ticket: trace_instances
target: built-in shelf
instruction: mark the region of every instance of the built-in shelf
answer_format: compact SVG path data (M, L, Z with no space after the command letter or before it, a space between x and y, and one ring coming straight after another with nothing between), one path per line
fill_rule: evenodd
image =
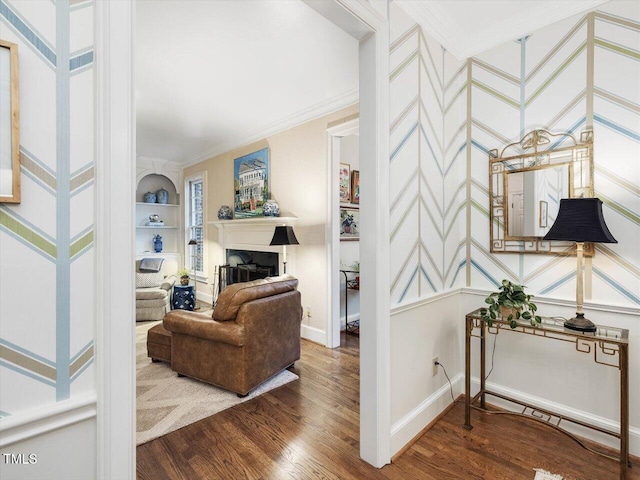
M137 252L136 255L141 256L143 255L148 256L173 256L182 255L178 252L159 252L144 251L140 252Z
M135 228L142 229L176 229L179 227L175 226L138 226Z
M136 202L136 205L148 206L152 207L150 206L157 207L155 206L164 207L178 207L181 205L175 204L164 204L158 203L140 202Z

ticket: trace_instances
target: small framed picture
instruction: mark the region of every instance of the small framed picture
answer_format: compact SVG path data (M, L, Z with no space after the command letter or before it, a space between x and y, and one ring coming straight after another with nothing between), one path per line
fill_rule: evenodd
M342 203L351 203L350 172L350 165L341 163L339 173L339 179L340 201Z
M539 205L539 226L540 228L544 228L548 227L548 203L545 201L540 200Z
M355 204L359 204L359 170L353 170L351 174L351 203Z
M340 207L340 241L353 240L359 240L359 209L352 207Z

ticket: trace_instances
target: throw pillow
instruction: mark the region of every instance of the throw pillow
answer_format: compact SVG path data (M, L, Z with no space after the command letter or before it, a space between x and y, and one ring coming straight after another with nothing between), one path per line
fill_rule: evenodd
M136 288L147 288L158 287L162 284L164 279L164 275L160 272L154 273L136 273Z

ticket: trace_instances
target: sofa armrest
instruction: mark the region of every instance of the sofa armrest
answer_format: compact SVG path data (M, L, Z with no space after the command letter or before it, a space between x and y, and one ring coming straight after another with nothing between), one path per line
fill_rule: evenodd
M236 346L243 346L245 341L245 330L243 326L231 321L227 322L219 322L212 320L209 316L184 310L174 310L165 315L163 322L164 328L173 333L206 339L212 341L224 343Z
M173 287L177 279L178 278L174 275L168 275L163 281L163 282L160 287L161 288L168 291Z

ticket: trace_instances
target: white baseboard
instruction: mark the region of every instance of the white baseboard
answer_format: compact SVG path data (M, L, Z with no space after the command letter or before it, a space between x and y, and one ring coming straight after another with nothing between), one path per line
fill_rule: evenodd
M301 337L308 340L318 343L322 345L326 345L327 338L326 336L326 332L323 330L303 324L301 327Z
M349 322L353 322L361 320L360 319L360 313L358 312L359 313L352 314L348 316ZM341 330L343 330L346 328L345 321L345 317L341 317L340 320Z
M96 417L97 406L95 393L80 398L76 398L17 413L16 415L5 417L0 421L0 447L4 447L66 427L88 419Z
M450 384L447 382L435 392L424 400L410 412L392 425L391 430L391 455L393 456L417 435L444 410L452 403L450 391ZM453 394L455 399L462 392L463 386L464 375L461 373L452 378Z
M620 422L599 416L558 403L487 381L486 388L492 391L558 414L573 418L604 429L619 432ZM619 448L619 441L613 437L587 428L577 426L567 422L563 422L562 427L575 434L615 448ZM629 440L630 454L640 456L640 429L630 426ZM521 412L522 407L490 395L486 397L488 403L515 412ZM472 376L472 395L479 390L479 378ZM476 411L472 411L472 425L474 416L480 414Z

